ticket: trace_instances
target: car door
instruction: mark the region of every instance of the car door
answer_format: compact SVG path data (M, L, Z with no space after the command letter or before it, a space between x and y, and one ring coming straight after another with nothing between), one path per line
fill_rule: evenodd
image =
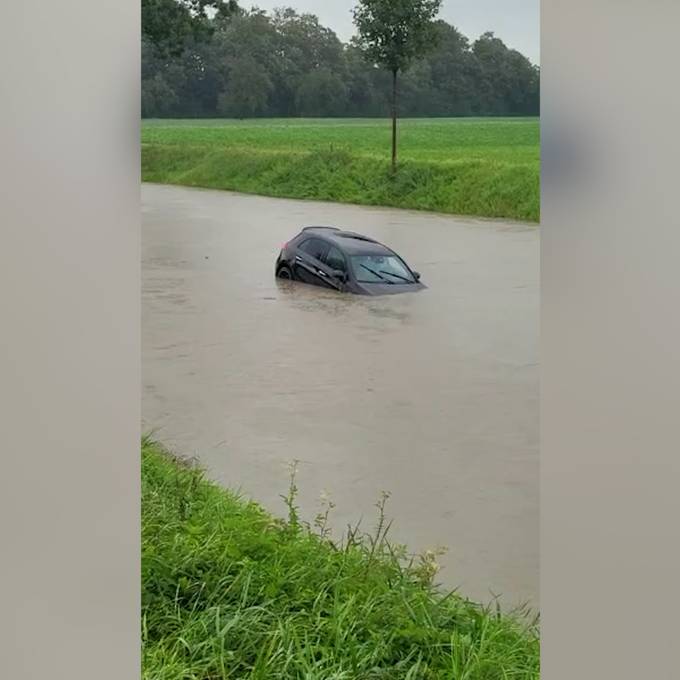
M348 273L348 268L345 256L338 247L331 245L324 256L323 261L324 268L326 272L329 284L338 290L344 290L344 282L334 277L333 273L338 271L343 272L347 277Z
M296 278L301 281L314 285L325 287L333 287L328 280L329 278L326 272L322 261L329 248L329 244L322 239L315 237L311 237L301 243L296 252L294 265Z

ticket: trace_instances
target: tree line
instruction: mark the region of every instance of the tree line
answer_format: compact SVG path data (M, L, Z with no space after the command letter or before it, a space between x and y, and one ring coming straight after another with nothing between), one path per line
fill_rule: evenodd
M332 30L321 25L317 17L287 8L268 13L257 9L245 11L233 0L142 0L142 117L150 117L382 117L389 113L393 82L390 72L367 60L357 37L345 45ZM466 116L530 116L539 114L540 70L518 51L509 48L490 31L471 42L450 24L440 20L434 21L432 46L422 57L414 59L399 77L399 114L407 117Z

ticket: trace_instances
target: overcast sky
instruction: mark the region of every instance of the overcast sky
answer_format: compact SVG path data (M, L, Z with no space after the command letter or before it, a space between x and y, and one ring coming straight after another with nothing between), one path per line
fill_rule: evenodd
M519 50L535 64L540 64L540 29L539 10L540 0L443 0L440 17L454 26L472 41L485 31L492 31L510 47ZM356 4L356 0L260 0L256 2L249 0L242 0L238 3L245 8L256 6L266 10L271 10L277 7L289 6L301 13L308 12L318 16L322 24L334 30L343 41L347 41L354 32L350 10Z

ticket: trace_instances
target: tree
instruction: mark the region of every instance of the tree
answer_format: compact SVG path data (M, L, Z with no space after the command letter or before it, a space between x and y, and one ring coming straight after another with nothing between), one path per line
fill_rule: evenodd
M302 79L297 89L295 100L297 112L302 116L311 117L322 117L343 115L347 100L347 89L340 77L324 66L308 72Z
M141 105L142 117L148 117L157 115L162 117L172 113L178 101L178 98L175 92L165 80L161 74L156 74L153 78L145 80L143 90L142 88Z
M477 92L481 101L480 108L487 115L536 115L538 111L538 98L539 74L537 69L528 59L518 52L509 48L491 32L486 32L472 45L472 51L477 63L479 71Z
M431 103L427 111L428 115L451 116L466 116L474 113L475 90L474 70L475 66L468 39L454 27L443 21L439 21L435 23L438 35L435 48L428 57L431 71L431 84L432 88Z
M156 48L159 53L176 56L183 50L188 37L193 34L194 29L193 18L189 7L174 0L142 0L141 7L141 19L142 37Z
M303 109L318 108L316 104L310 104L314 96L311 90L313 81L326 89L329 83L335 83L338 87L338 95L332 95L331 102L339 103L335 115L344 108L340 98L346 94L346 62L342 43L333 31L322 26L316 16L309 14L299 14L293 9L287 8L273 11L271 18L271 25L276 34L276 62L274 66L276 73L274 79L277 84L277 91L275 99L276 110L283 115L300 115ZM328 101L324 106L325 110L331 114ZM322 68L320 73L314 72Z
M243 118L261 115L266 111L268 98L272 88L272 84L265 69L250 56L244 56L236 59L229 66L229 75L226 92L218 97L218 114L230 117Z
M397 150L397 81L399 72L407 68L414 58L423 56L432 46L435 38L434 20L440 9L442 0L359 0L359 4L353 10L353 18L359 34L359 44L369 59L389 70L392 75L392 170L396 170Z
M206 10L210 9L220 19L227 18L240 12L235 0L141 0L141 20L142 36L166 55L178 56L184 49L188 40L192 39L197 42L208 42L213 30L213 23L208 18Z

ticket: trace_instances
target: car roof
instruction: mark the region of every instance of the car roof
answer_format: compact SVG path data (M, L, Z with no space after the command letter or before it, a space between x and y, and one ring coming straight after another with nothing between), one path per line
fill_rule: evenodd
M337 246L346 253L352 255L367 255L371 254L382 255L394 253L389 248L371 238L356 232L346 231L335 227L315 226L312 226L303 228L303 234L307 234L319 236L332 243Z

